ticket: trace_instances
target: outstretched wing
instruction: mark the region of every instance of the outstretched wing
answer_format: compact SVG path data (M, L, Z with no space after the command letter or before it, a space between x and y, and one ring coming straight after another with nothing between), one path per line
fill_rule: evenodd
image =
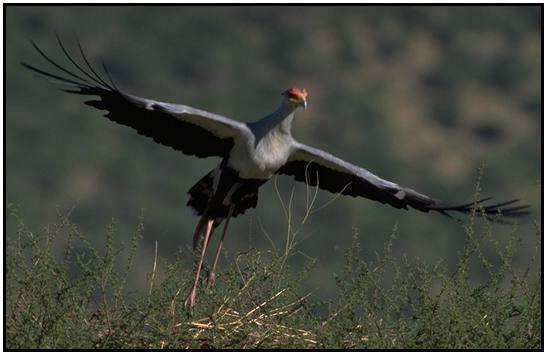
M118 89L111 79L105 66L105 72L110 82L106 81L98 75L85 56L81 46L78 41L81 56L87 68L83 68L83 63L79 63L71 56L57 37L62 52L76 70L70 70L55 62L42 51L36 44L32 43L37 52L61 73L55 74L24 63L22 65L43 77L47 78L53 82L63 85L64 91L82 95L99 96L97 100L85 101L86 104L99 109L109 111L104 115L114 122L134 128L140 134L151 138L158 143L168 146L185 154L201 157L216 156L225 157L230 151L236 138L252 134L245 124L219 115L185 105L173 104L133 96Z
M446 215L451 211L469 213L481 203L489 199L483 199L479 201L461 205L449 205L413 190L383 179L362 168L349 163L321 150L300 143L294 142L293 151L287 163L278 170L277 174L292 175L298 181L335 193L346 195L363 197L399 208L408 209L408 206L424 212L436 211ZM518 200L511 200L502 203L483 206L479 206L486 215L495 216L499 214L503 217L516 217L530 213L527 206L516 206L512 205Z

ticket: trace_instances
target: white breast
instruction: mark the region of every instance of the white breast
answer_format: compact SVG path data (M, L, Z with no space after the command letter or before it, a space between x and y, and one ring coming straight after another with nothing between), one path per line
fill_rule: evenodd
M269 179L280 167L286 163L290 152L292 137L278 132L274 130L261 139L255 148L254 142L236 141L230 155L227 165L239 172L240 177L250 179Z

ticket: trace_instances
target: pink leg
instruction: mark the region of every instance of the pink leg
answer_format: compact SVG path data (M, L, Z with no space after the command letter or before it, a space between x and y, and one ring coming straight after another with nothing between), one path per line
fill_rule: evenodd
M192 307L195 305L196 301L197 290L197 286L199 282L200 275L205 255L213 229L214 219L207 219L207 225L201 252L201 255L196 267L196 274L194 283L192 288L187 298L186 297L185 305L188 307ZM198 227L196 229L196 233L200 233L202 221L203 219L198 223ZM196 238L196 236L193 237Z
M209 272L206 283L206 291L212 286L214 286L216 279L215 269L220 255L221 249L223 245L223 241L228 227L229 222L234 210L235 205L231 204L224 226L223 232L217 248L214 260L212 267Z

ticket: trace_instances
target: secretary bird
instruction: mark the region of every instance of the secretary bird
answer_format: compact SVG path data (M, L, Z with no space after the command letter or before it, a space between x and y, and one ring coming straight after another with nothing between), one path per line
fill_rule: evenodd
M185 301L185 306L192 307L196 302L197 290L205 256L214 230L224 221L224 226L206 282L206 289L215 283L215 271L230 219L257 205L259 188L276 174L293 176L297 180L333 193L371 199L401 209L412 208L422 212L435 211L447 216L449 212L469 213L479 207L484 215L493 219L518 217L529 213L528 206L515 205L516 200L480 206L487 198L475 202L457 205L447 204L411 189L383 179L364 169L354 165L321 150L296 141L291 134L291 128L296 111L300 108L306 109L308 93L305 89L291 88L283 92L281 103L275 111L254 122L243 123L212 113L184 105L167 103L135 96L118 89L103 63L103 67L108 82L100 76L87 59L80 43L77 39L81 63L74 59L57 36L60 50L75 69L67 69L50 58L32 41L33 46L43 59L59 71L55 74L25 63L21 64L40 76L61 85L65 92L99 97L84 103L95 108L108 111L104 116L117 123L131 127L141 134L183 153L203 158L212 156L221 158L220 164L201 179L188 191L189 198L187 204L200 218L193 235L193 247L197 252L201 246L196 262L194 283Z

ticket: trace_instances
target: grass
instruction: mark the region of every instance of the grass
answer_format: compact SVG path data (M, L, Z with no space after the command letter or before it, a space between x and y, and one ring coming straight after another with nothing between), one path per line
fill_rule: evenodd
M230 256L215 289L205 295L200 287L198 305L190 311L182 305L192 282L192 271L180 257L174 262L160 262L156 254L150 262L147 288L140 293L128 289L128 277L135 269L135 261L144 227L141 219L128 246L117 242L114 222L107 229L104 248L97 250L70 219L70 213L59 215L56 222L37 233L28 229L12 204L7 205L9 216L17 225L16 234L6 237L6 278L5 349L195 349L222 348L255 349L259 348L314 349L542 349L541 240L540 227L537 223L535 251L524 270L515 267L514 258L522 244L517 228L511 228L509 242L503 243L493 234L491 222L481 219L480 210L473 214L463 228L467 246L459 254L459 265L451 271L443 260L431 265L421 260L395 256L391 248L397 236L396 224L383 250L374 261L361 258L358 232L354 234L352 245L345 253L345 267L336 278L338 296L330 300L317 300L312 293L303 293L299 285L316 263L312 258L302 270L292 270L290 259L299 253L299 229L314 211L315 194L309 193L306 202L307 209L302 221L293 221L292 194L288 204L283 204L287 225L286 248L276 248L273 243L271 250L251 250ZM486 270L487 278L480 281L472 280L470 275L474 267ZM166 273L158 277L158 264ZM493 256L486 249L496 250Z

